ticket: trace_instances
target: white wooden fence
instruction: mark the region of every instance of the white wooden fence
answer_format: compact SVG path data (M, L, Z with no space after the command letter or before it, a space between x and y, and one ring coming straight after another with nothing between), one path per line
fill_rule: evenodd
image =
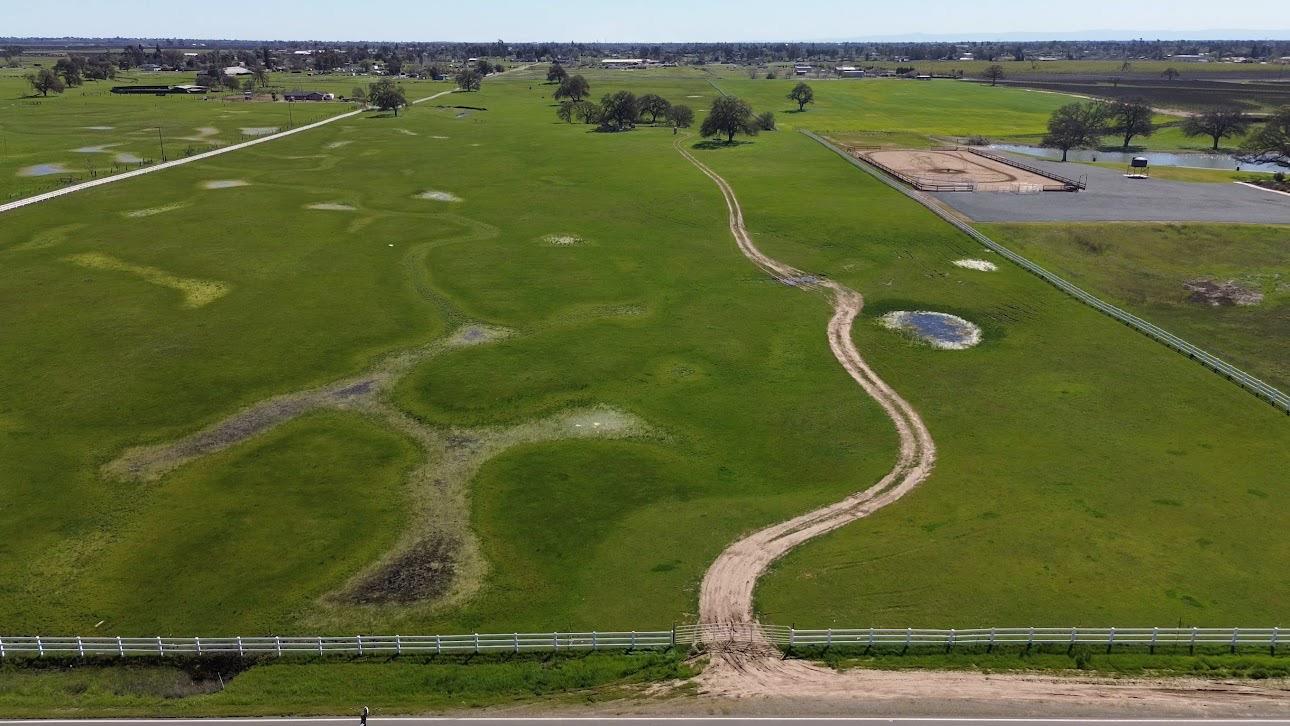
M0 658L24 657L149 656L158 657L237 656L402 655L593 651L657 650L678 647L705 649L731 645L774 646L789 650L814 648L881 649L885 650L973 648L1063 646L1094 646L1113 652L1116 648L1153 651L1159 648L1174 651L1264 649L1275 655L1287 636L1282 628L1058 628L1046 627L955 629L807 629L751 623L734 626L688 625L665 630L471 634L412 636L395 635L224 637L168 637L0 636Z
M1281 628L1114 628L1072 628L1032 627L1026 628L932 629L849 629L801 630L790 628L776 632L775 642L788 648L801 647L927 648L932 647L951 651L957 646L987 647L1006 646L1031 648L1038 646L1103 646L1109 653L1117 647L1143 649L1154 652L1157 648L1194 651L1199 647L1209 649L1220 646L1234 652L1241 648L1265 648L1274 654L1286 635Z

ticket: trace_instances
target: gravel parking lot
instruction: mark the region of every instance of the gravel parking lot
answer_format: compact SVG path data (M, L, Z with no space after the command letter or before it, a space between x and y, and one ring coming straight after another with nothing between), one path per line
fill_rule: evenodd
M1122 221L1213 222L1290 224L1290 198L1231 183L1217 184L1127 179L1117 170L1078 164L1050 162L1017 156L1027 164L1072 178L1087 174L1088 189L1079 193L1049 192L1030 194L1015 194L988 192L940 192L932 195L977 222Z

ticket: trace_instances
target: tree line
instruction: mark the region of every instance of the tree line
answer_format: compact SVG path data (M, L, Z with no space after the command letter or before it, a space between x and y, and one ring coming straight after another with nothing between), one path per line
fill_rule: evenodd
M1159 127L1154 122L1155 109L1145 101L1139 99L1109 102L1095 101L1072 103L1061 107L1052 114L1040 145L1062 151L1062 162L1067 161L1070 149L1099 148L1104 137L1114 134L1126 151L1134 138L1151 136ZM1255 163L1272 163L1290 167L1290 106L1283 106L1272 113L1262 127L1250 134L1257 120L1238 107L1220 107L1185 117L1179 125L1183 134L1189 138L1206 137L1212 140L1212 149L1217 151L1224 139L1247 135L1236 154L1239 159Z

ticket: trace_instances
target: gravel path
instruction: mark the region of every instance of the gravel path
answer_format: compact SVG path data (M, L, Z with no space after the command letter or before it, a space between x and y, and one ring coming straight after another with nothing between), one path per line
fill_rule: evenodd
M766 273L786 284L829 293L834 312L827 329L830 348L844 369L866 393L881 405L896 427L901 442L897 462L890 472L874 485L843 500L745 536L723 551L705 574L700 591L699 613L705 644L714 655L713 666L703 675L708 683L742 684L757 688L757 684L790 682L798 678L817 681L818 670L800 663L782 660L758 628L753 611L753 594L757 579L774 561L802 543L864 517L902 497L930 475L936 455L935 445L922 419L911 405L873 372L854 345L850 330L864 303L860 293L833 281L819 279L764 254L755 246L745 226L742 209L730 184L682 147L684 137L675 143L677 151L718 186L728 207L730 230L741 252Z

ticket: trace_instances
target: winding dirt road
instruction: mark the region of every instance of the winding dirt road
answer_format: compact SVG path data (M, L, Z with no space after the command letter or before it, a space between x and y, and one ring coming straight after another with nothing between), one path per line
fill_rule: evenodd
M914 408L871 369L855 346L850 331L863 306L863 297L856 291L831 280L820 279L766 255L755 246L745 226L742 209L731 185L682 146L683 138L674 143L678 152L719 186L728 208L730 231L742 253L765 272L783 283L830 294L834 312L827 329L830 348L841 365L866 393L881 405L896 427L900 440L899 456L892 470L874 485L843 500L745 536L726 548L709 568L701 585L699 612L705 644L716 653L712 671L733 670L743 674L771 669L782 677L792 670L811 677L818 674L819 669L794 666L771 655L777 655L757 626L752 605L756 581L771 563L802 543L864 517L902 497L930 475L937 451L926 426ZM757 648L759 639L766 647Z

